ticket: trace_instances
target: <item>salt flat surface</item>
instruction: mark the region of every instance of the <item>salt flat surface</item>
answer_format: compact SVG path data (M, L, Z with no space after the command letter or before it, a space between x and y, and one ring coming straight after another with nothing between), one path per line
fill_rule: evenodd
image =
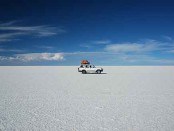
M142 67L135 66L129 67L103 67L106 74L82 74L77 71L77 67L41 67L0 67L0 130L5 131L20 130L24 131L31 130L38 130L45 131L43 130L60 131L174 131L174 67L170 66L151 67L153 66Z

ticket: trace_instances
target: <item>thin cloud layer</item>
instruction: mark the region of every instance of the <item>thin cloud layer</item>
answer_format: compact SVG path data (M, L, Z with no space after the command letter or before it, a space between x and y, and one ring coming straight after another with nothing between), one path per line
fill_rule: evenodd
M151 51L155 50L158 46L156 45L146 44L148 45L133 43L125 43L121 44L115 44L107 45L105 48L106 51L117 52L142 52Z
M170 51L167 52L169 53L174 53L174 50L170 50Z
M18 36L26 35L26 33L24 32L15 32L13 33L4 33L0 34L0 42L8 42L16 40L18 40Z
M19 52L24 52L26 50L16 49L10 49L0 48L0 52L16 52L21 53Z
M99 40L97 41L93 41L93 43L98 44L108 44L112 42L109 40Z
M125 53L129 52L136 53L143 53L147 52L160 51L164 52L169 51L174 48L173 43L166 42L162 42L154 40L152 40L148 39L140 42L133 43L127 42L129 43L123 43L109 44L105 46L104 50L110 52Z
M19 37L24 35L40 37L46 37L56 35L57 35L67 32L64 29L56 27L46 25L32 26L27 26L17 25L17 22L15 21L10 21L12 22L2 23L0 25L0 31L4 33L1 33L0 36L0 42L6 42L11 41L15 39L19 39ZM9 32L11 33L6 33Z

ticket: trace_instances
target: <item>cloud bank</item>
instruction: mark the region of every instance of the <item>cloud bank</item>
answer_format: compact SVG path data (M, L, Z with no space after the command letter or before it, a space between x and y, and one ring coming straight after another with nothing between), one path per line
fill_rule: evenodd
M0 63L11 62L31 62L36 61L34 62L51 61L55 61L68 63L68 61L65 61L66 59L74 62L77 63L75 60L87 59L100 62L104 61L103 65L107 63L112 66L114 62L117 65L138 65L142 64L147 65L173 65L174 63L173 56L172 56L174 52L174 45L172 41L168 42L165 41L165 42L154 40L147 39L145 40L132 43L130 42L123 43L107 44L103 46L100 50L96 51L79 51L51 53L52 52L42 53L31 53L15 54L12 56L0 56ZM20 50L8 49L8 50L12 52L16 52L20 53ZM55 47L43 46L40 47L46 49L51 49ZM0 48L0 52L6 51L6 49Z
M17 54L13 56L0 56L0 61L8 61L6 62L15 61L27 62L36 61L60 61L64 60L64 57L62 53L30 53L26 54Z

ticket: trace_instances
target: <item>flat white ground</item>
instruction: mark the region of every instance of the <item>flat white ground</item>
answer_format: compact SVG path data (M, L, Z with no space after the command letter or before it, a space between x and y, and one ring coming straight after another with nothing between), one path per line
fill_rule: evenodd
M0 67L0 130L5 131L20 130L25 131L30 130L34 130L77 131L118 131L174 131L174 67L162 67L164 66L156 67L140 67L136 66L128 67L119 67L103 67L106 74L82 74L77 71L77 67Z

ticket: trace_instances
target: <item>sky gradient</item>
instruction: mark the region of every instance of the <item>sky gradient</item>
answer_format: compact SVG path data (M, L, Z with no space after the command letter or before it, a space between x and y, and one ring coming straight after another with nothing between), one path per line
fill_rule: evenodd
M0 65L79 65L81 59L87 59L92 63L98 65L174 65L174 7L174 2L167 0L110 0L2 0L0 6Z

